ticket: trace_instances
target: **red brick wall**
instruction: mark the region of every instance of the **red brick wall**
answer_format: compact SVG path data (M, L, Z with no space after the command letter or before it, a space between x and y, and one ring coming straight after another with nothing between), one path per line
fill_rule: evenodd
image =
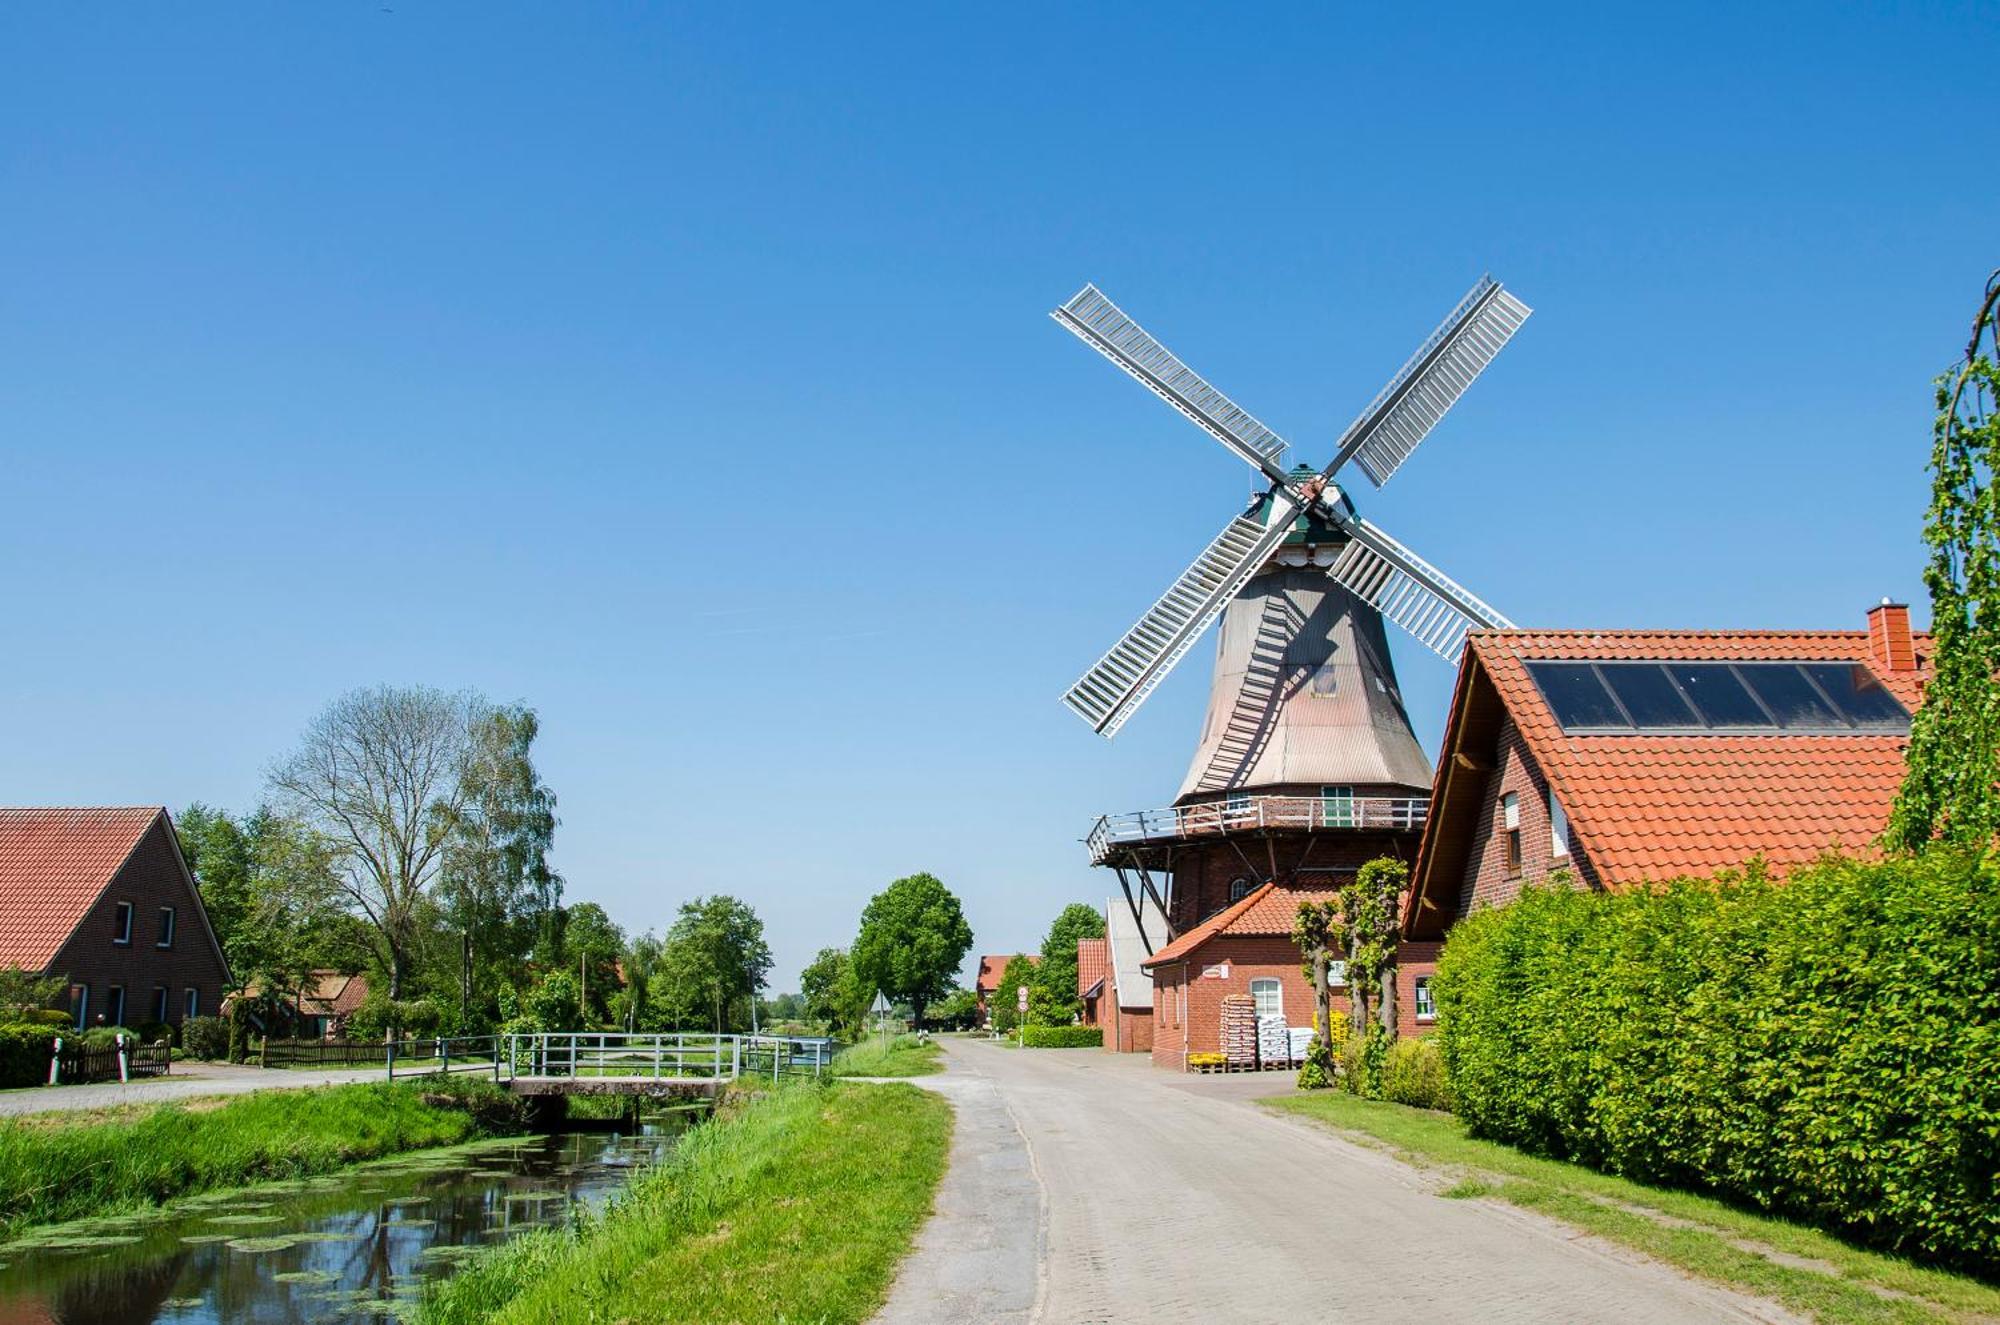
M1230 905L1232 883L1241 878L1253 888L1273 878L1306 886L1324 886L1337 876L1343 880L1367 861L1386 855L1413 861L1419 833L1327 830L1313 833L1300 832L1265 838L1246 836L1184 848L1175 855L1169 915L1177 933L1191 928Z
M1223 936L1201 946L1187 964L1155 969L1155 1015L1151 1055L1155 1066L1184 1070L1187 1054L1219 1052L1220 1004L1225 995L1251 993L1251 980L1274 977L1281 981L1284 1014L1290 1026L1311 1026L1314 1014L1314 993L1302 970L1298 950L1288 937ZM1440 942L1405 942L1399 950L1398 1031L1411 1036L1431 1029L1416 1018L1416 981L1432 975ZM1346 990L1335 987L1333 1001L1336 1016L1345 1016L1350 1008ZM1228 977L1202 977L1203 970L1228 964Z
M1599 887L1597 876L1571 833L1570 855L1556 858L1553 853L1547 782L1509 718L1505 720L1498 738L1494 771L1486 778L1458 910L1460 916L1481 905L1503 905L1518 896L1523 885L1565 868L1590 887ZM1506 868L1502 797L1509 793L1517 794L1521 837L1521 870L1513 874Z
M157 820L50 964L48 973L65 975L71 983L89 985L88 1020L95 1025L100 1014L110 1017L109 987L122 984L125 998L124 1025L133 1026L152 1019L155 986L168 988L168 1022L182 1021L187 988L197 990L199 1015L217 1014L227 974L216 952L197 897L190 888L164 822ZM122 900L134 904L130 946L116 945L117 907ZM175 907L175 928L171 949L158 948L161 906Z

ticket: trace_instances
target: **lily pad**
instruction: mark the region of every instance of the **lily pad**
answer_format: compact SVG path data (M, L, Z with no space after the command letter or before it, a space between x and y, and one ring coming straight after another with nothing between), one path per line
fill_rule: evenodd
M232 1239L225 1244L232 1250L249 1253L261 1253L288 1249L296 1245L298 1240L294 1237L281 1235L272 1236L239 1238Z
M245 1214L227 1214L213 1217L204 1221L212 1225L238 1227L266 1226L284 1222L280 1216L275 1215L243 1213Z
M275 1282L284 1283L313 1284L334 1282L338 1278L334 1274L321 1270L299 1270L276 1273L272 1277Z
M180 1240L184 1245L204 1245L227 1241L237 1235L229 1232L196 1234L183 1236Z
M382 1221L380 1226L386 1228L430 1229L436 1226L438 1220L426 1218L417 1218L411 1219L398 1217Z
M511 1202L539 1202L564 1198L567 1193L557 1190L535 1190L522 1192L508 1192L506 1199Z
M57 1251L86 1250L132 1245L142 1240L139 1236L126 1234L78 1234L47 1237L35 1240L31 1245L40 1249Z

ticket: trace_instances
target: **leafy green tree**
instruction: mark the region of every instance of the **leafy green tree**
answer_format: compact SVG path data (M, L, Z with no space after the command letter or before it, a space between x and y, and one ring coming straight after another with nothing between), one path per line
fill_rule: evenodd
M1397 1013L1396 989L1401 903L1410 876L1407 863L1387 856L1366 862L1340 891L1341 917L1331 935L1347 945L1346 973L1357 1040L1350 1042L1348 1052L1353 1061L1347 1080L1348 1088L1371 1098L1379 1095L1382 1070L1396 1033Z
M1333 954L1346 948L1346 927L1339 908L1333 901L1315 902L1301 901L1294 924L1293 939L1302 952L1302 972L1314 989L1315 1005L1314 1035L1298 1080L1300 1089L1318 1089L1333 1085L1335 1078L1335 1041L1330 972Z
M723 894L686 902L666 936L647 996L655 1022L668 1028L708 1023L717 1034L735 1027L747 1028L749 1002L762 987L773 961L760 920L746 902Z
M921 1028L926 1006L942 997L951 987L974 938L957 899L934 875L920 873L895 880L867 903L851 956L858 983L871 994L876 990L911 1004L913 1023Z
M859 988L848 954L844 949L828 947L821 950L801 974L800 981L805 1017L823 1023L834 1032L850 1032L860 1029L865 1019L870 993Z
M651 981L658 966L663 944L657 936L649 932L630 939L620 959L624 969L622 987L610 1001L611 1018L628 1031L635 1031L643 1024L650 1025L646 1008Z
M1011 1032L1020 1022L1018 990L1024 986L1030 986L1032 999L1032 984L1035 972L1035 961L1025 954L1018 954L1010 959L988 1003L988 1016L994 1028L1003 1033Z
M1106 933L1104 918L1100 911L1081 903L1072 903L1065 907L1052 924L1043 942L1030 994L1030 1022L1041 1025L1068 1025L1082 1013L1083 1005L1077 991L1078 965L1077 944L1082 939L1103 939Z
M48 976L16 966L0 966L0 1021L13 1020L46 1009L59 1007L67 994L68 982L64 975Z
M2000 838L2000 627L2000 451L2000 271L1989 280L1962 363L1938 379L1932 460L1933 491L1923 536L1932 553L1924 575L1932 606L1932 676L1912 725L1905 780L1888 831L1889 841L1911 851L1935 839L1984 848Z
M967 1029L975 1025L978 1012L976 991L962 987L955 987L930 1009L932 1017L939 1025L954 1029Z
M254 905L258 859L255 827L248 828L226 811L195 801L175 816L175 827L185 861L198 881L204 908L220 945L234 964L233 946Z
M599 903L583 902L560 909L559 926L560 940L555 963L581 981L579 1015L587 1021L599 1022L611 1020L611 1005L622 987L617 968L627 947L623 932L610 918Z

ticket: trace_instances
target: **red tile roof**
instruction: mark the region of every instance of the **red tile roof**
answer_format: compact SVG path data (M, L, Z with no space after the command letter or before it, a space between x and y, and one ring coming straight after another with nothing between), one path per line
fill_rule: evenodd
M1107 972L1108 960L1108 941L1103 938L1078 940L1077 965L1077 992L1079 997L1087 997L1093 988L1102 982Z
M1538 659L1851 662L1866 665L1905 707L1915 711L1929 673L1929 637L1915 635L1916 668L1891 672L1872 656L1866 631L1481 631L1470 636L1436 777L1410 913L1414 917L1422 893L1448 911L1463 878L1430 878L1432 864L1449 874L1464 864L1453 835L1469 833L1466 817L1477 810L1478 780L1454 773L1456 755L1483 757L1499 716L1491 708L1496 698L1563 806L1573 835L1606 887L1740 866L1757 853L1779 869L1810 862L1831 848L1865 852L1883 829L1903 775L1907 736L1891 734L1656 734L1565 735L1524 665Z
M1245 936L1291 935L1299 904L1304 901L1328 901L1338 896L1333 890L1283 887L1274 882L1267 882L1234 904L1172 940L1143 961L1140 966L1149 968L1182 960L1201 946L1220 935Z
M106 808L0 808L0 966L19 966L38 971L46 967L164 809L160 806Z
M1017 954L996 954L980 956L975 986L977 992L984 994L990 993L997 989L1007 966ZM1035 954L1024 954L1032 965L1039 963L1039 956Z

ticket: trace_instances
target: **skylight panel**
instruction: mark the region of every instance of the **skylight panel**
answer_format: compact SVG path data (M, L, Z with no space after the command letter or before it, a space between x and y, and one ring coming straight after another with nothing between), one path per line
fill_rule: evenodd
M1772 723L1771 719L1728 665L1719 663L1669 663L1662 665L1711 729L1769 729Z
M1808 664L1801 668L1845 716L1859 728L1870 730L1907 731L1910 715L1865 666L1854 664Z
M1783 729L1790 730L1847 730L1848 724L1828 704L1797 664L1744 664L1739 667L1739 673Z
M1563 729L1592 728L1629 729L1630 723L1611 697L1589 662L1534 661L1526 664L1531 676Z
M1684 735L1769 733L1828 735L1909 731L1909 714L1867 666L1856 663L1636 661L1533 660L1525 666L1566 734L1593 735L1645 732Z
M1633 725L1640 729L1668 728L1673 729L1698 728L1703 724L1684 700L1662 667L1656 663L1605 663L1598 666L1599 673L1630 716Z

